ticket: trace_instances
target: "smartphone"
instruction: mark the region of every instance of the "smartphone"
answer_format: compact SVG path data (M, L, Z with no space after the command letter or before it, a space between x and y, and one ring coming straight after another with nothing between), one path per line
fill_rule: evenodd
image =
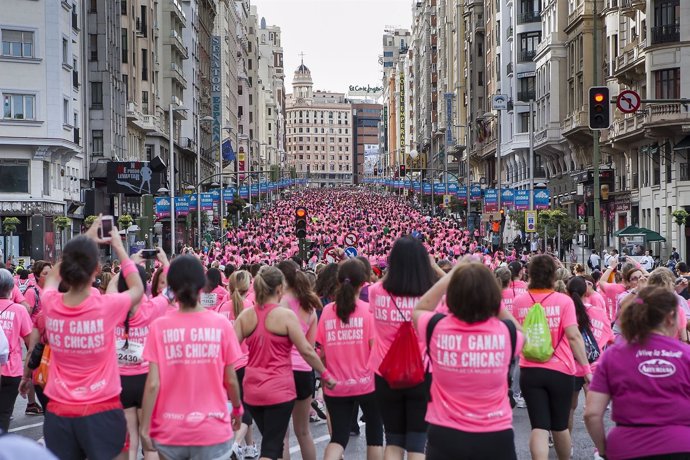
M113 229L114 225L114 219L112 215L107 216L102 216L101 221L101 225L99 229L99 236L98 234L99 239L107 240L111 240L111 233Z
M157 257L158 253L158 249L143 249L142 251L141 249L141 254L142 258L147 259L154 259Z

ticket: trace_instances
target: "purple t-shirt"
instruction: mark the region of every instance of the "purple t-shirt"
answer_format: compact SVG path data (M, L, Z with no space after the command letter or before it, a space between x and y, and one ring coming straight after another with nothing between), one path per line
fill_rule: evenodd
M690 347L674 338L653 334L642 344L628 344L622 340L607 349L599 361L590 390L610 395L612 402L612 419L617 425L608 433L606 453L608 459L627 459L673 453L690 452Z

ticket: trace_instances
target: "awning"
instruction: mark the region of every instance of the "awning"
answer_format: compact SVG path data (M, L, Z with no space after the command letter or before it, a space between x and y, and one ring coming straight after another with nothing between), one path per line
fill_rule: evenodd
M614 233L614 236L619 237L631 236L638 235L644 235L647 242L664 242L667 240L658 233L654 231L644 228L637 227L631 225L619 231Z
M690 135L689 135L684 138L677 144L675 145L673 150L676 151L681 150L690 149Z

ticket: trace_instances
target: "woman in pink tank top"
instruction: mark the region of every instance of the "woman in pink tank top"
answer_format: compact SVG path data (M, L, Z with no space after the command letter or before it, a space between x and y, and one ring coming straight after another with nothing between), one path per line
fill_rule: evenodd
M285 277L287 286L280 305L286 307L296 314L302 331L312 348L314 347L317 328L317 318L316 311L322 308L321 302L311 288L307 277L293 260L286 260L279 263L277 267ZM316 460L316 451L309 425L309 417L312 399L315 391L315 377L312 368L303 358L297 348L293 346L291 353L292 371L295 383L296 395L296 400L292 415L293 428L300 447L302 458L306 460ZM287 447L283 454L283 459L288 460L290 456ZM286 437L284 445L289 447L289 437Z
M294 312L279 305L285 289L285 278L281 271L273 267L263 267L254 279L255 306L244 310L235 322L235 330L240 343L246 340L248 351L248 362L243 383L244 400L262 435L261 458L277 459L283 457L283 443L297 395L292 371L291 352L294 344L301 355L311 367L320 372L326 385L330 388L335 387L335 381L326 370L313 348L305 336L298 319Z

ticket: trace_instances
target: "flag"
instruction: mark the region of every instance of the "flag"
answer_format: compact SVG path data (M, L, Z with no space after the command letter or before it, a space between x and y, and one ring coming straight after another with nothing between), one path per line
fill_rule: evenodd
M222 143L222 156L224 160L229 161L234 161L235 159L235 153L232 147L230 138L228 139Z

